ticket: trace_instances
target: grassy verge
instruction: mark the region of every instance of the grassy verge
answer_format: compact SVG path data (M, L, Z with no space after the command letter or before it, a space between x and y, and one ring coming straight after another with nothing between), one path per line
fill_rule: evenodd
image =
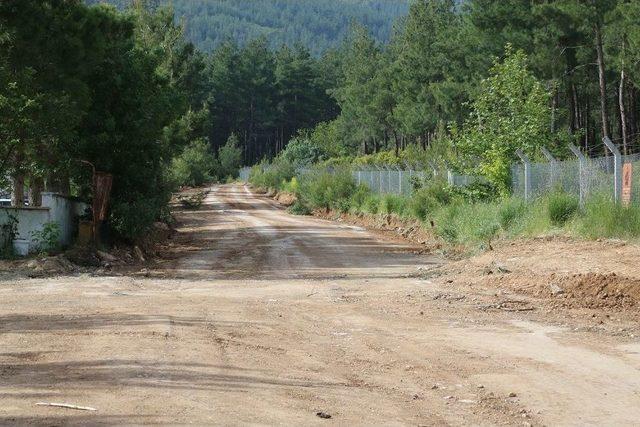
M518 198L492 198L479 195L477 190L462 191L448 187L445 183L438 181L417 184L412 196L386 195L375 195L365 186L358 186L347 168L330 173L322 170L311 171L297 178L283 174L276 176L277 171L272 170L265 174L257 174L253 184L263 185L267 179L276 189L294 192L299 200L291 209L292 213L305 214L317 209L338 211L345 213L376 215L392 215L402 218L419 220L439 239L452 246L463 247L470 251L489 249L496 240L545 235L565 235L590 239L605 238L618 238L631 240L640 237L640 207L634 206L627 208L621 207L605 197L594 197L581 208L576 196L560 192L551 193L529 204Z

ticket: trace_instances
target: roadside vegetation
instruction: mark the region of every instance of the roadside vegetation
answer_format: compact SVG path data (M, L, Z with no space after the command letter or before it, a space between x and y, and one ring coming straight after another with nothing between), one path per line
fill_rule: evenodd
M409 221L419 221L423 227L448 246L463 247L470 251L491 249L492 243L498 240L556 235L564 235L590 239L607 238L640 239L640 206L622 207L606 196L593 197L580 207L577 197L560 191L554 192L528 203L517 197L501 197L487 191L488 187L477 185L462 189L449 186L444 180L432 179L424 181L414 180L414 188L411 196L389 194L383 195L375 194L364 185L358 186L348 167L328 172L325 167L318 167L300 177L293 177L288 181L281 176L281 185L271 187L279 191L293 192L298 199L289 211L295 214L309 214L317 210L361 215L380 216L390 215ZM270 175L269 182L278 182L275 171L263 173L256 170L250 180L256 188L264 185L263 175Z
M280 155L271 162L265 162L254 167L249 178L253 186L294 193L298 199L290 211L300 214L321 210L370 215L392 215L400 219L417 220L447 245L472 249L491 249L494 240L554 234L561 234L591 238L611 237L628 238L640 237L639 217L640 207L622 208L611 201L611 197L594 195L581 207L577 195L567 193L559 188L529 203L511 194L511 166L517 149L533 154L556 139L570 140L571 136L563 132L551 133L548 125L552 115L548 93L529 70L526 55L507 46L504 60L495 63L490 76L481 83L478 94L471 105L469 118L457 132L435 142L426 150L405 149L395 153L390 151L355 157L345 156L326 142L326 126L294 139ZM446 164L480 177L475 183L465 186L451 186L445 180L426 173L425 178L413 179L411 195L376 194L364 185L357 186L352 170L368 165L399 165L417 161Z

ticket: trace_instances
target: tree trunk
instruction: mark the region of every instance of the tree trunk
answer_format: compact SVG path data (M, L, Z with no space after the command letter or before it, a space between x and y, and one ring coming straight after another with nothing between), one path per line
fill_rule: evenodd
M555 84L554 83L553 90L552 99L551 114L551 118L550 129L552 134L555 133L556 129L556 113L558 101L558 95Z
M628 111L628 119L629 131L630 135L636 135L638 130L637 124L637 120L636 89L634 85L629 85L629 103L628 103L630 107ZM633 141L638 137L633 137L629 142L633 145Z
M623 65L620 78L619 95L619 106L620 114L621 132L623 147L624 155L628 154L628 139L626 115L624 95L625 83L625 78L624 65Z
M17 207L24 207L24 187L25 181L23 173L17 173L13 176L12 183L11 205Z
M44 182L42 178L36 177L31 177L30 181L29 192L29 198L30 206L37 207L42 206L42 191L44 186Z
M572 82L571 85L571 94L572 104L573 110L572 133L576 132L582 128L583 122L581 115L579 102L576 85Z
M609 127L609 122L607 108L607 100L605 68L603 48L601 30L598 23L594 28L596 41L597 61L598 65L599 79L600 99L600 103L602 127L602 138L610 138Z

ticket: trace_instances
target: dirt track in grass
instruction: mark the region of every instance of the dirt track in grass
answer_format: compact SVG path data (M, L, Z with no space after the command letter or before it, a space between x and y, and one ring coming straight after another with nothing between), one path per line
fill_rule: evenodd
M640 355L635 304L588 306L574 303L573 287L559 279L560 295L546 294L546 279L574 274L611 274L638 249L628 245L621 249L603 242L569 255L580 258L608 250L625 250L597 271L585 261L581 268L569 256L563 265L561 255L577 243L559 241L537 242L538 253L524 241L463 262L447 263L437 256L420 254L422 248L358 227L310 217L292 217L267 197L254 195L243 185L215 186L198 211L178 211L179 233L164 250L164 260L144 275L80 276L0 281L0 424L83 425L147 424L426 425L508 424L513 425L633 425L640 417ZM97 408L96 413L34 405L39 402L61 402ZM634 263L618 274L630 280L623 285L633 288L638 269ZM546 258L537 255L546 248L559 251L557 257L536 268ZM315 415L321 411L333 417L327 420Z

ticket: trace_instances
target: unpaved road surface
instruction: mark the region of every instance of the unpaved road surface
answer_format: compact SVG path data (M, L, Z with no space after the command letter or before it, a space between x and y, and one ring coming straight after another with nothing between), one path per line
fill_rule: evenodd
M292 217L265 197L252 195L244 186L215 186L200 211L178 212L182 228L166 252L166 260L144 275L78 276L2 281L0 292L0 424L77 425L242 424L317 425L637 425L640 418L640 347L632 337L580 329L580 318L565 326L548 320L530 298L523 307L520 296L505 297L485 288L466 288L434 273L443 261L435 256L420 255L416 248L352 226L308 217ZM96 412L37 406L37 402L57 402L94 407ZM324 420L315 414L322 411L333 418Z

